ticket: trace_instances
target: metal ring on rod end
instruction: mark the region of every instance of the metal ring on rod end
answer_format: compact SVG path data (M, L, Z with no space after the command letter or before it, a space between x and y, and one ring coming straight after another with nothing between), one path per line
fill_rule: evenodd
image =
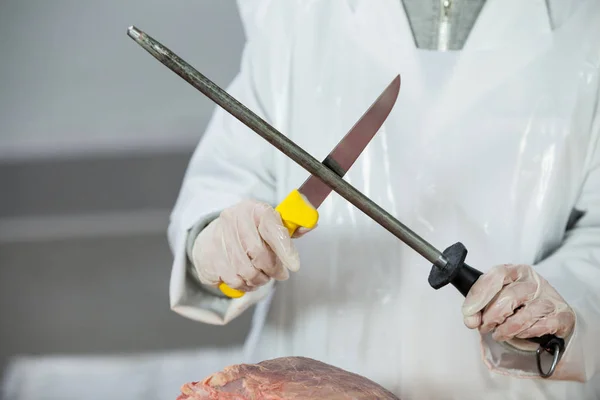
M554 346L553 360L548 373L544 372L541 363L541 355L543 351L547 351L550 353L547 349L540 345L536 351L536 357L538 370L542 378L547 378L551 376L554 372L559 360L560 356L560 347L558 343L555 343Z

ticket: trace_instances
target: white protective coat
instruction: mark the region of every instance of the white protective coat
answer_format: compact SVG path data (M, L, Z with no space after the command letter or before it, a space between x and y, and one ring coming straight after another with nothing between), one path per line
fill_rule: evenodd
M273 289L272 283L235 301L220 299L198 289L186 273L188 230L206 223L220 211L248 197L275 205L306 179L308 173L221 109L217 110L189 166L168 232L175 259L170 288L171 308L185 317L212 324L226 324L260 299L247 345L247 362L292 355L312 357L364 375L406 399L600 399L600 155L599 134L600 10L598 0L572 2L558 26L551 27L544 1L488 0L462 52L439 52L416 49L400 0L290 0L282 1L244 0L239 6L248 38L239 75L226 90L318 159L323 159L398 72L403 77L399 98L388 120L346 176L350 183L441 250L459 240L469 248L468 263L484 272L501 263L533 264L577 313L576 327L558 371L549 381L537 377L533 354L517 354L464 327L461 311L463 298L452 286L435 291L427 283L431 264L334 192L321 207L318 229L295 241L301 258L301 269ZM564 231L573 208L586 212L573 229Z

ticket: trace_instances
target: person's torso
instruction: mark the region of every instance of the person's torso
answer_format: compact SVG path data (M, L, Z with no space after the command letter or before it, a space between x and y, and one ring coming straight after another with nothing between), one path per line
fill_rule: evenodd
M460 240L467 247L469 264L484 272L498 263L536 263L560 244L583 179L598 76L598 52L589 51L591 40L578 14L553 33L532 9L529 27L515 10L498 15L499 1L488 2L462 53L416 50L401 6L392 2L316 2L304 9L304 25L296 28L289 66L288 86L280 90L287 98L278 125L291 139L319 159L323 159L398 72L402 80L399 98L387 121L345 177L351 184L440 250ZM460 308L464 299L452 286L435 291L426 282L432 265L337 194L333 192L319 209L318 229L295 242L300 252L301 269L285 282L278 284L255 355L261 359L286 355L309 356L369 377L401 396L414 399L505 399L564 398L583 395L580 384L521 380L490 373L481 360L479 334L464 327ZM276 172L279 199L302 183L309 173L278 153Z

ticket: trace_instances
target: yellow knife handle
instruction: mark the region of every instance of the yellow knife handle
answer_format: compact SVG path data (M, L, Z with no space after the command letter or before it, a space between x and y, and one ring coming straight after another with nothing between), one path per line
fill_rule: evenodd
M311 229L317 224L319 217L318 211L306 201L299 191L295 189L291 192L288 195L275 209L281 216L284 225L288 230L290 237L294 234L296 230L300 227ZM223 282L218 286L222 293L231 298L239 298L243 296L245 292L231 288Z

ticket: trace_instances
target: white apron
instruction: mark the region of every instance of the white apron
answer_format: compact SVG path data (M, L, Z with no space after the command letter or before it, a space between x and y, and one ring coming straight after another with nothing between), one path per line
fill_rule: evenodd
M597 104L600 57L600 23L596 1L585 2L559 27L552 32L543 2L514 0L488 1L462 52L438 52L416 49L400 1L321 1L280 3L264 1L247 27L250 38L270 33L272 43L252 72L260 88L270 92L265 106L274 125L315 157L322 160L397 73L403 78L398 100L385 124L346 176L350 183L440 250L460 240L468 249L467 263L483 272L500 263L531 263L578 312L578 340L569 348L571 360L577 360L588 383L519 378L491 372L483 361L479 332L464 327L461 312L463 298L451 285L435 292L426 282L432 265L334 192L319 209L320 217L317 229L297 241L302 267L259 304L246 348L248 363L291 354L310 357L365 375L405 399L592 399L600 396L597 366L600 353L589 338L599 331L597 294L600 290L600 262L593 268L579 259L599 256L597 248L561 247L556 256L546 259L563 241L568 218L579 199L598 133L592 126ZM276 203L306 179L307 172L273 149L274 193L261 193ZM190 311L194 303L172 293L174 310L202 321ZM582 242L600 241L600 228L582 233ZM236 203L230 189L223 190L223 204ZM584 219L598 214L600 186L595 188L596 209ZM213 211L212 206L190 213L197 217ZM191 164L189 176L205 173ZM242 195L260 193L256 185ZM211 161L207 151L198 163ZM534 355L528 355L533 372ZM215 121L208 131L220 128Z

